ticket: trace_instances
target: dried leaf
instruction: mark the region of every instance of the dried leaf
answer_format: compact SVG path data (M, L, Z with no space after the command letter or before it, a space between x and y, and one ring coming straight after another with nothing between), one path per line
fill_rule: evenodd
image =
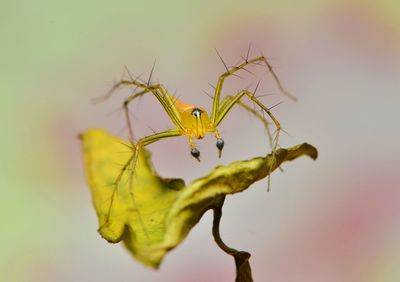
M257 181L264 178L282 163L306 155L314 159L317 157L317 150L312 146L306 143L286 149L278 149L274 156L270 155L243 161L237 161L225 166L218 166L207 175L196 180L185 187L184 181L180 179L168 179L158 176L150 161L150 152L143 150L139 157L135 173L133 179L129 170L125 171L122 176L109 214L110 201L116 188L114 184L123 167L132 155L131 146L129 142L118 139L102 130L92 129L81 135L83 146L86 174L92 194L93 201L99 221L99 232L103 238L113 243L123 241L130 252L142 263L153 268L158 268L164 256L181 242L206 211L214 207L215 201L220 196L241 192ZM129 182L131 178L135 203L130 195Z

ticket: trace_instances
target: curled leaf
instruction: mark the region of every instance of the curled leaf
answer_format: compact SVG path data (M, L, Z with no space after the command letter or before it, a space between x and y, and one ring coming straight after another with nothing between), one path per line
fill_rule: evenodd
M92 195L93 202L99 221L99 232L103 238L113 243L123 241L130 252L142 263L153 268L158 268L164 256L181 242L206 211L215 207L220 196L241 192L257 181L264 178L284 162L292 160L304 155L317 159L317 150L312 146L305 143L286 149L278 149L275 154L243 161L237 161L225 166L218 166L207 175L196 180L186 186L182 179L169 179L160 177L153 168L150 159L150 153L144 149L140 154L134 175L130 172L129 160L132 155L131 146L129 142L118 139L102 130L92 129L81 135L82 141L86 173ZM114 184L119 178L118 185Z

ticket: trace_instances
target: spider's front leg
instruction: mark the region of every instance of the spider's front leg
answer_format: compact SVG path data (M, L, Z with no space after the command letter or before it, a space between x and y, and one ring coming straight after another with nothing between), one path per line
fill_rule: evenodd
M142 149L148 145L157 141L167 138L172 137L181 136L180 130L176 129L171 129L166 131L158 133L153 134L142 138L135 144L131 148L132 154L124 165L122 169L117 176L113 184L114 188L112 192L107 216L106 217L106 223L108 223L110 219L114 201L116 196L118 195L118 190L122 179L126 172L129 172L128 186L128 190L132 203L133 209L137 212L140 223L144 232L147 237L147 230L144 223L142 216L139 210L134 196L133 185L133 177L135 176L138 159Z
M257 99L254 94L247 90L243 90L234 96L229 96L224 99L221 104L217 112L216 116L216 120L213 126L217 127L222 121L226 117L227 113L231 110L233 106L237 104L242 106L244 105L240 100L243 96L247 96L263 110L270 118L274 124L276 128L276 133L274 138L269 137L272 148L272 155L274 156L277 148L280 134L281 129L282 131L281 125L279 122L266 106ZM258 117L267 127L268 123L265 118ZM268 192L270 187L270 174L268 180ZM244 106L244 108L248 109L248 106Z
M264 56L261 56L256 58L248 60L247 59L242 63L230 69L229 70L223 61L223 63L227 71L221 75L218 80L217 86L215 88L215 92L212 109L211 118L212 121L215 122L217 117L217 112L220 107L220 98L222 87L226 78L230 76L234 75L240 70L246 70L246 66L253 65L258 65L263 62L267 67L279 89L284 95L295 101L298 99L295 97L286 90L284 88L278 77L274 71L271 65ZM221 56L218 54L221 59L222 60Z
M263 113L262 114L257 111L245 103L240 100L239 99L236 103L244 109L254 116L264 124L264 127L267 133L268 140L270 145L271 149L273 148L273 138L272 133L270 129L271 122L268 122ZM229 95L224 98L225 99L221 102L220 109L224 109L224 108L228 102L232 100L234 96Z
M132 164L133 169L132 171L134 174L138 155L139 155L141 150L148 145L165 138L181 136L182 134L180 130L175 128L173 129L172 129L146 136L142 138L134 145L133 150L133 162L132 160L133 166Z
M133 82L131 82L128 84L135 85L138 87L144 88L144 90L140 92L134 94L128 97L124 102L124 107L129 133L131 140L133 140L133 135L131 123L129 113L128 105L135 99L142 96L147 93L152 93L160 103L173 123L175 124L178 129L183 129L182 122L181 124L179 113L174 105L175 101L168 93L166 89L160 84L152 85L153 86L148 86L144 84Z
M105 95L98 98L94 99L94 102L100 102L110 98L113 93L122 86L135 86L134 93L137 88L142 89L142 91L135 93L131 95L125 100L123 104L124 110L129 132L129 137L133 143L133 133L130 119L129 114L128 105L134 100L148 93L152 93L160 103L176 127L182 130L184 129L180 120L180 115L177 109L174 105L176 100L171 96L163 85L159 84L150 85L149 83L147 84L134 80L122 80L115 84Z
M218 126L226 116L233 106L237 104L243 106L244 104L240 101L243 96L247 96L262 109L262 111L266 113L270 118L274 124L276 128L276 132L275 136L272 141L272 148L273 152L276 150L278 143L280 132L282 130L281 125L279 122L266 106L254 96L254 94L247 90L243 90L234 96L229 96L225 98L222 102L220 107L217 112L216 116L216 120L214 126ZM268 123L264 118L259 118L266 124ZM244 107L248 110L248 105Z
M246 68L246 66L254 64L258 64L265 61L265 58L262 56L250 60L246 60L242 63L241 64L230 69L228 69L223 61L222 61L224 65L226 68L226 72L221 75L220 75L215 91L212 108L211 118L212 122L216 123L215 122L217 117L217 112L220 106L220 98L222 87L226 78L230 76L235 75L238 71ZM222 60L221 56L218 54L221 60Z

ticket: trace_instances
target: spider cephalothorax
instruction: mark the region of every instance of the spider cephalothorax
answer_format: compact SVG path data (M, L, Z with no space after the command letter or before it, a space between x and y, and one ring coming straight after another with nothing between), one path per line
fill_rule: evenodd
M214 133L218 131L212 123L206 110L202 108L187 104L186 104L178 100L175 103L177 109L180 114L180 120L184 128L182 135L185 135L189 137L189 142L192 148L195 146L193 142L193 138L199 139L203 139L206 133Z

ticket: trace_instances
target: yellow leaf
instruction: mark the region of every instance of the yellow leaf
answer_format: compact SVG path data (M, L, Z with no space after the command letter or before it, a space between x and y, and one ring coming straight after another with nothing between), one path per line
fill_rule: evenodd
M292 160L303 155L307 155L313 159L317 158L317 150L312 146L306 143L286 149L278 149L273 156L260 157L249 160L233 162L227 166L218 166L207 175L194 181L186 187L182 179L168 179L158 176L150 161L150 153L144 149L140 155L133 178L129 166L129 161L132 156L131 146L129 142L118 139L102 130L92 129L82 135L84 157L87 178L90 186L94 205L99 221L99 232L103 238L113 243L123 241L130 252L140 261L146 265L157 269L164 256L181 242L206 211L214 207L220 196L237 193L246 189L253 183L264 178L283 162ZM117 188L115 184L119 174L123 174ZM129 187L133 187L133 198ZM127 170L123 170L126 163ZM111 198L113 200L110 208Z

